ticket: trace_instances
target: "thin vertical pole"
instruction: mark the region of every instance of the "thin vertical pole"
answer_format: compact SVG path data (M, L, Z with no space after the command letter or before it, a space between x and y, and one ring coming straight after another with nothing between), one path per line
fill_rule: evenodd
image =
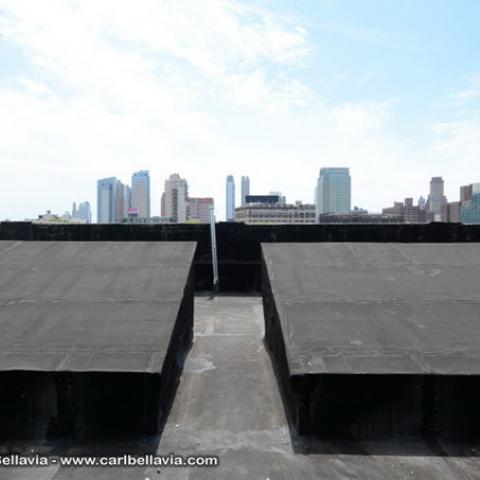
M216 235L215 220L214 206L210 204L210 223L211 243L212 255L213 277L213 288L214 292L218 292L219 288L218 260L217 255Z

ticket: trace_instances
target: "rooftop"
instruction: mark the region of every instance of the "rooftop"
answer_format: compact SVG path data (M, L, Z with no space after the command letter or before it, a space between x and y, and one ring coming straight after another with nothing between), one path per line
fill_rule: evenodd
M480 374L480 293L478 289L480 274L480 244L468 243L430 244L316 243L278 244L263 244L264 255L285 338L290 370L292 374L326 373L441 374Z
M188 355L176 396L157 450L159 454L199 455L203 454L218 455L221 463L217 468L80 468L61 468L54 466L35 469L0 468L0 480L24 479L61 480L73 478L95 480L167 479L175 480L226 478L233 479L256 478L282 480L323 478L344 480L349 479L399 479L441 480L477 479L480 471L480 449L466 453L451 445L431 446L421 443L406 442L399 439L386 443L363 443L354 449L337 442L316 443L292 437L288 424L271 361L262 341L264 333L262 303L261 298L244 296L219 296L212 298L202 296L195 299L195 334L193 346ZM106 454L113 449L123 448L122 444L104 446L97 443L95 447L99 453ZM23 447L26 452L39 448L43 451L55 451L54 445L40 447L29 444ZM77 455L83 451L78 446L65 449L67 454Z

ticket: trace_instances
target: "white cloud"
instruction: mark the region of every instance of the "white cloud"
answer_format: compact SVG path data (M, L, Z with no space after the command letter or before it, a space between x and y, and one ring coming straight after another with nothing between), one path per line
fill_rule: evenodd
M0 90L0 125L3 139L0 151L2 162L12 173L21 165L36 173L26 177L33 200L29 209L19 209L13 214L19 216L36 215L35 209L51 208L60 210L69 206L71 200L88 196L92 201L96 177L116 175L126 180L134 168L151 168L159 190L166 175L177 170L187 176L196 173L197 158L206 157L218 141L216 124L224 119L215 113L216 108L269 106L274 109L304 104L309 92L307 87L283 71L300 65L308 55L306 32L299 27L288 28L273 16L254 14L237 3L220 0L188 2L145 0L140 3L128 1L83 1L53 0L46 7L44 3L20 0L1 0L0 31L4 38L19 45L31 61L33 75L13 79L17 88L5 87ZM43 201L46 187L53 189L48 198L55 206ZM1 217L11 216L12 205L5 205ZM154 190L154 210L158 210L160 192ZM59 182L51 180L61 172L71 172ZM4 194L12 194L16 187L7 185ZM205 171L198 171L206 181ZM208 186L201 191L208 195Z
M250 175L254 193L280 189L291 199L311 200L319 167L341 165L352 167L354 203L376 210L406 196L424 194L436 157L451 158L454 148L462 148L466 159L474 158L476 128L450 125L437 136L433 148L415 152L406 138L395 138L389 131L393 102L349 102L331 106L314 87L301 79L314 49L303 26L269 11L226 0L178 1L143 0L139 2L120 0L51 0L47 3L30 0L0 0L0 36L21 48L32 65L0 86L0 158L4 179L18 178L22 180L1 182L0 218L21 218L35 215L48 208L62 213L72 202L86 199L95 204L96 178L115 175L127 182L134 169L149 168L152 175L153 212L158 213L163 180L174 171L188 178L192 195L215 196L219 219L224 217L225 175ZM447 176L453 169L443 161L440 174ZM364 32L344 32L365 38ZM5 199L19 199L14 205ZM418 173L412 180L412 167Z

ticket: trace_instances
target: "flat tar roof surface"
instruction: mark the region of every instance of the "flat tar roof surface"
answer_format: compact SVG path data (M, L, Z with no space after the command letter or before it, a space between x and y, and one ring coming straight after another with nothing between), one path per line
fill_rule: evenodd
M0 370L114 371L145 372L160 372L184 292L195 249L195 242L40 242L0 241Z
M0 480L178 480L242 480L246 479L303 480L478 480L480 469L480 448L476 445L466 451L455 444L441 443L441 456L438 447L401 438L382 442L361 442L354 445L292 437L270 358L263 345L264 328L262 301L260 297L218 296L214 298L200 297L195 298L195 339L187 358L180 382L156 455L219 455L219 467L62 467L57 463L35 468L0 467ZM52 444L38 445L28 442L21 449L18 445L15 451L20 454L83 455L114 455L127 450L119 439L118 444L70 446Z
M263 251L276 304L280 317L291 374L339 374L362 373L389 374L480 374L480 243L421 244L355 243L303 243L299 244L262 244Z

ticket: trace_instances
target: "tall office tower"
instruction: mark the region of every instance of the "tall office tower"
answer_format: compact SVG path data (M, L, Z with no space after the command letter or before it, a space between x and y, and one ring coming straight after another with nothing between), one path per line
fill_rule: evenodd
M351 209L351 178L349 172L349 168L321 168L317 183L315 204L317 217L323 213L350 213Z
M115 199L115 223L122 223L125 218L127 218L127 213L129 206L130 192L130 188L126 185L121 182L122 181L117 180L116 186Z
M162 216L169 218L172 222L179 223L185 223L187 220L187 209L188 187L187 181L183 179L177 174L173 174L165 181L164 188L164 194L162 200Z
M472 195L472 184L464 186L462 186L460 188L460 200L461 202L465 202L471 199Z
M433 216L434 221L441 221L441 216L442 206L446 204L447 200L444 194L444 182L442 177L432 177L430 184L430 193L428 197L427 204L427 211L431 212Z
M210 207L214 205L214 199L209 197L202 198L196 197L189 197L187 203L188 201L188 218L191 220L196 221L200 223L210 223Z
M97 223L115 223L116 188L118 180L114 177L97 180Z
M226 221L235 221L235 184L233 175L228 175L226 179Z
M161 196L161 217L166 218L165 200L165 192L163 192Z
M92 218L91 213L91 207L89 202L85 201L80 203L77 210L77 214L78 218L79 218L86 221L87 223L91 223Z
M241 204L242 206L246 205L246 196L250 194L250 181L248 176L242 176L241 179Z
M86 223L91 223L91 209L90 205L88 201L84 202L81 202L77 209L76 202L73 203L72 214L72 219L78 219L83 221Z
M148 170L142 170L134 173L133 172L131 184L131 200L130 204L131 208L136 208L138 211L138 216L144 218L150 218L150 179Z
M460 213L460 219L461 223L468 224L480 224L480 189L476 192L474 189L472 192L471 199L461 202Z

